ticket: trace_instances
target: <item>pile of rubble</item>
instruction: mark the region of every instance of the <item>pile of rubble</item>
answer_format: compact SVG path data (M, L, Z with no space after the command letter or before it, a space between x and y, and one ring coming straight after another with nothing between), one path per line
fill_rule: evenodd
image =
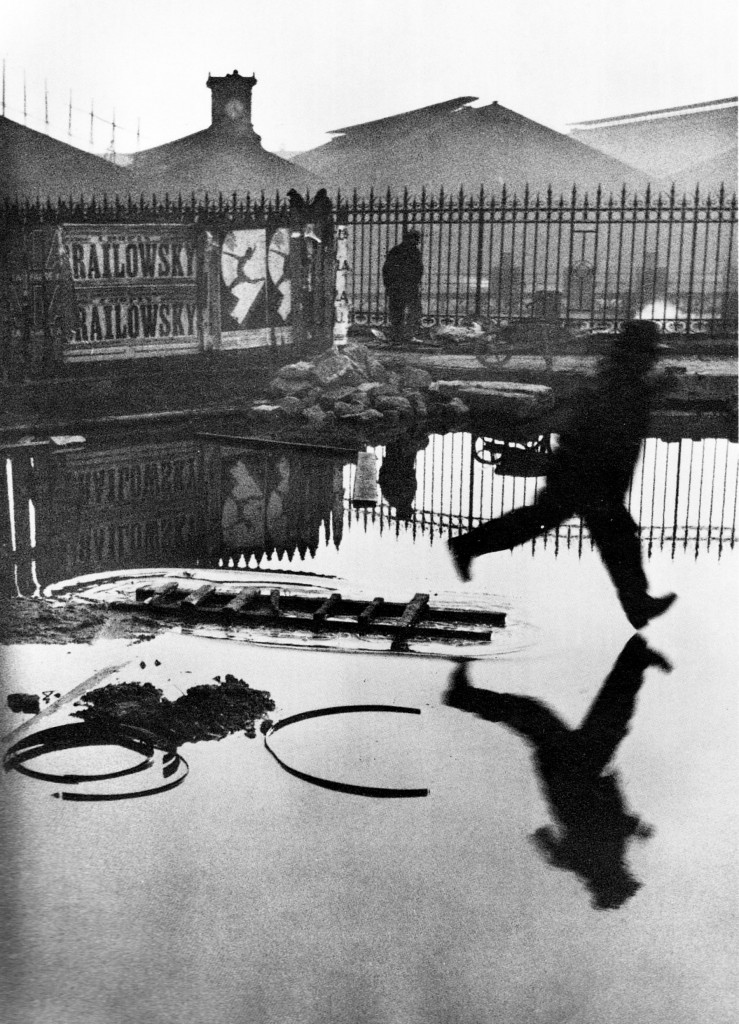
M221 739L241 730L249 738L256 737L256 720L265 717L275 706L269 692L251 688L245 681L227 673L223 678L216 676L213 683L193 686L173 702L164 697L162 691L148 682L110 684L87 693L75 706L83 709L73 714L90 724L106 727L123 724L137 727L153 733L169 746L178 747L182 744Z
M362 344L350 342L339 352L332 350L321 354L311 361L303 361L283 366L268 386L272 404L260 404L254 411L266 416L299 418L317 427L326 427L340 423L361 425L396 424L405 419L427 419L431 414L459 418L468 414L467 406L458 398L445 396L431 390L432 378L426 371L399 363L387 368Z

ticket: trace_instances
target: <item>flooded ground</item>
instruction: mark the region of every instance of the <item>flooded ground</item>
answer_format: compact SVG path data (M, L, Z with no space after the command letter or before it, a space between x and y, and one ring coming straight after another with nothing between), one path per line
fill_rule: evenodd
M299 720L269 737L276 757L242 731L180 745L174 759L93 787L65 781L71 773L113 774L147 758L147 744L48 751L34 763L61 783L5 772L1 808L9 842L2 890L9 922L4 998L13 1024L204 1021L552 1022L731 1021L736 1000L736 778L737 444L725 438L648 439L631 491L653 593L676 590L679 601L635 642L604 569L577 519L532 545L479 560L469 585L458 582L446 551L447 536L532 499L539 484L532 445L453 434L376 449L381 487L376 506L355 508L356 461L204 444L189 436L121 443L92 441L78 450L15 453L5 461L10 504L3 524L3 593L70 595L69 580L148 569L194 581L258 578L273 587L298 578L350 594L408 600L416 593L506 611L507 623L482 647L410 645L408 655L328 636L311 645L277 630L261 641L215 623L123 619L86 604L85 643L10 643L2 649L4 693L38 693L45 718L30 721L2 707L6 747L36 729L68 724L82 691L113 683L151 683L173 705L193 688L233 675L274 700L271 722L312 710L359 704L418 710L420 715L375 710ZM373 796L316 786L316 779L389 792ZM93 792L128 798L90 801L52 798L54 793ZM135 795L170 782L178 784L143 800Z

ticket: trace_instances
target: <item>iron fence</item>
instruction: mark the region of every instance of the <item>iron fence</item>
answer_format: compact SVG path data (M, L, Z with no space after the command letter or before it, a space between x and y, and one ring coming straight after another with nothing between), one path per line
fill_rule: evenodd
M527 189L521 198L508 192L446 195L374 196L341 202L338 215L349 225L352 276L350 300L355 323L380 326L387 321L381 270L386 253L411 228L421 234L425 271L421 289L424 327L476 319L500 326L528 320L554 322L588 331L610 331L632 316L651 319L667 332L718 335L737 332L736 236L737 200L722 187L717 195L652 194L649 189L642 195L605 196L599 188L592 198L574 188L569 196L533 195Z
M682 439L673 443L650 437L646 439L625 500L628 508L640 528L640 534L648 556L655 550L691 550L695 553L714 551L719 557L725 547L733 549L737 538L737 510L739 506L739 445L726 438ZM430 541L465 532L516 507L532 504L544 482L543 478L500 474L493 466L475 459L475 439L471 434L432 435L428 447L416 454L416 493L412 512L403 519L384 499L371 509L353 507L351 502L356 466L345 466L345 500L348 529L354 523L379 529L429 536ZM579 517L574 517L531 543L530 547L576 548L580 551L592 544L587 528ZM379 463L383 460L383 449L375 449Z
M498 326L525 321L556 322L586 331L612 331L621 321L636 316L655 320L663 331L716 336L737 332L737 197L723 187L715 194L654 193L607 195L599 188L593 197L574 188L569 195L511 193L504 187L498 192L411 195L336 196L336 221L348 225L351 269L349 299L355 324L382 325L387 319L381 272L386 253L411 228L421 233L425 269L421 295L425 327L477 318ZM284 196L194 195L102 197L30 202L5 202L0 208L0 224L5 230L21 223L28 229L45 224L177 223L251 228L288 215Z

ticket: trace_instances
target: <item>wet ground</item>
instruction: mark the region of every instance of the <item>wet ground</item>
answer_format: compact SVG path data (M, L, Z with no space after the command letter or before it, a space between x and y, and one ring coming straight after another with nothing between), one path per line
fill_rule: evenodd
M296 722L270 738L285 765L314 778L429 795L373 797L327 789L285 771L263 744L239 731L178 746L190 772L155 764L172 789L136 800L151 783L149 770L110 783L129 799L85 802L51 797L83 786L29 778L11 770L3 776L2 815L9 842L2 888L7 922L5 1001L12 1024L205 1021L532 1022L730 1022L736 1003L736 616L739 609L735 539L737 444L724 439L648 443L630 499L641 520L652 592L678 591L679 601L635 642L603 568L578 522L527 548L485 557L467 587L456 579L443 540L470 522L532 499L536 479L498 475L475 455L470 437L432 438L416 455L414 494L390 475L385 499L369 510L351 507L355 466L283 457L266 461L233 449L207 454L187 436L158 444L97 445L45 465L26 479L16 461L12 556L4 561L4 583L24 595L84 574L176 566L197 578L246 577L246 568L319 574L339 590L407 599L417 591L468 599L508 613L486 651L453 648L401 655L330 643L314 648L277 634L259 645L217 626L140 620L123 636L108 616L91 643L5 645L3 691L40 694L45 717L35 723L3 708L0 726L15 741L36 729L69 723L84 690L117 683L151 683L169 702L229 674L272 696L271 720L341 704L418 708L420 715L365 712ZM92 748L51 752L35 761L49 773L104 772L131 766L141 750Z

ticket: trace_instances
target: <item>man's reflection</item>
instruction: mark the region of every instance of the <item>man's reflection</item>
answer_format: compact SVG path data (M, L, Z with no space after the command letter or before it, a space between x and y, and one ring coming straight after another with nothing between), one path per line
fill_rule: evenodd
M525 738L533 746L536 769L557 827L545 826L536 830L531 840L552 865L575 873L584 881L592 895L594 906L600 909L617 909L638 891L641 885L631 874L625 862L626 847L630 838L647 839L652 833L651 828L627 810L616 772L607 768L619 744L627 733L645 670L652 665L668 673L672 667L662 655L650 649L642 637L634 636L626 645L578 729L570 729L549 707L532 698L480 689L469 685L466 662L460 662L453 672L445 703L493 722L500 722Z
M417 487L416 470L416 458L418 451L426 448L429 442L428 434L412 436L400 437L388 443L378 475L378 480L384 500L395 509L398 520L408 521L412 516Z

